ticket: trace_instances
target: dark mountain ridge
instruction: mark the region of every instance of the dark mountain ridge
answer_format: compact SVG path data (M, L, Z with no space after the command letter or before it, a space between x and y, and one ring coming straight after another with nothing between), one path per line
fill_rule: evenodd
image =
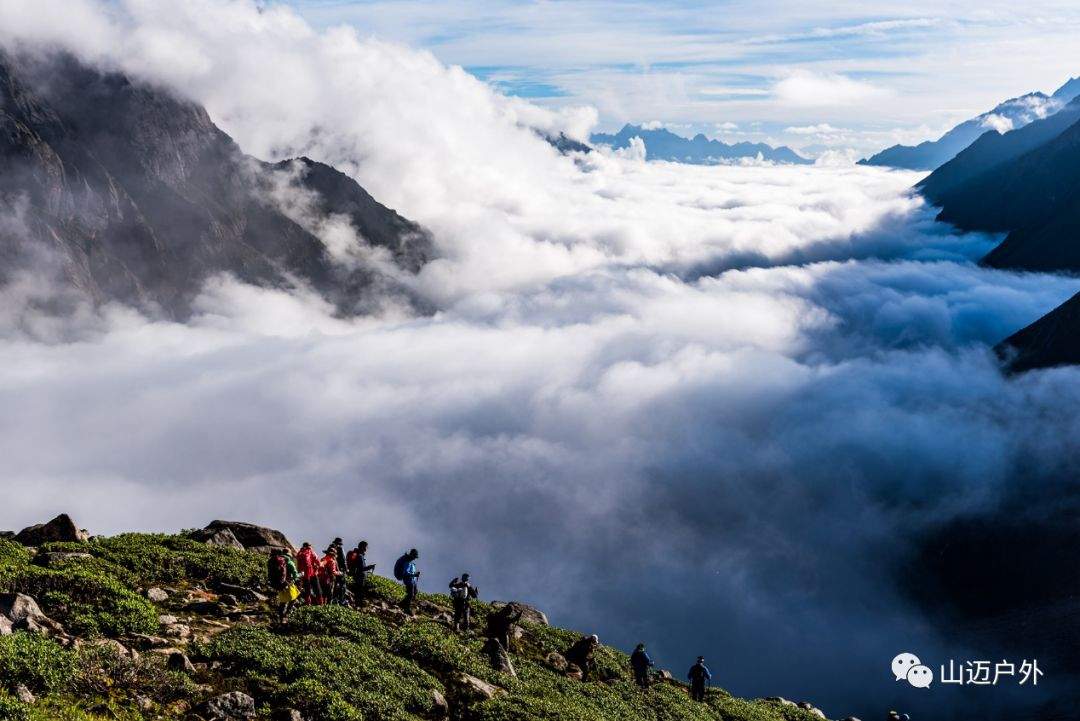
M690 139L675 134L664 128L653 129L627 124L616 134L594 133L589 140L595 144L608 145L615 149L628 148L633 137L640 137L645 144L647 158L694 164L718 164L728 161L761 156L764 160L793 164L813 164L812 160L805 158L786 146L773 147L764 143L741 142L733 144L707 138L704 134L699 134Z
M1004 269L1080 274L1080 98L1053 116L1005 134L988 133L916 186L930 202L941 207L938 219L968 230L1007 233L1006 238L980 261L985 266ZM1012 372L1080 362L1080 296L1076 296L1029 326L1008 337L996 348Z
M216 273L230 273L242 281L268 287L292 287L299 281L315 289L345 314L364 313L376 293L406 293L372 264L338 262L318 236L279 210L270 193L284 168L246 156L229 136L215 126L204 109L165 90L86 66L67 54L44 56L0 50L0 206L21 219L15 231L9 223L0 228L0 253L9 269L47 248L57 262L59 280L99 302L115 300L156 309L171 317L185 318L204 281ZM353 180L326 165L304 158L289 178L296 188L318 198L318 212L345 215L366 244L385 248L400 268L415 273L432 253L429 233L376 201Z

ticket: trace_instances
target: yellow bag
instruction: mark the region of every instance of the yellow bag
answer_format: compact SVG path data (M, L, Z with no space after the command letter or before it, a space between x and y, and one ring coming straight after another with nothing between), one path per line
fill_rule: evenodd
M278 602L282 604L289 603L296 600L299 597L300 593L295 584L291 584L286 588L278 592L277 598Z

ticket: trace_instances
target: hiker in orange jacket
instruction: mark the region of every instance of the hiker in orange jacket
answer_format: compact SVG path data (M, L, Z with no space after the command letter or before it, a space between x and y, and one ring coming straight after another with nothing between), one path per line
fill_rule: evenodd
M319 602L322 596L322 591L319 578L320 563L317 555L312 548L310 542L304 542L301 549L296 554L296 565L301 577L303 596L306 604L311 605Z
M319 563L319 577L322 593L320 604L326 604L333 603L335 598L334 590L338 579L339 572L337 558L337 548L332 545L327 548L323 557Z

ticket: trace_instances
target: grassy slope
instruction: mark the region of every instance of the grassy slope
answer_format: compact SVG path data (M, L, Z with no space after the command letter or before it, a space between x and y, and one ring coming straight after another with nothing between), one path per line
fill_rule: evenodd
M184 718L197 703L227 690L242 690L256 698L262 718L277 708L297 708L314 721L407 721L432 717L433 690L450 698L454 717L468 721L594 721L624 719L651 721L818 721L810 712L772 702L742 700L714 687L704 704L692 702L681 684L659 683L643 694L630 681L625 653L602 646L598 653L599 676L608 681L580 682L549 668L544 661L550 651L562 652L579 634L526 622L511 655L519 677L512 678L492 670L480 650L483 638L455 633L431 616L451 606L447 596L424 595L426 614L408 622L378 601L397 602L401 588L387 579L375 578L375 603L360 612L339 607L299 608L286 629L270 628L267 615L256 607L226 623L184 610L183 590L220 581L252 586L262 577L263 556L199 544L179 536L128 534L81 544L52 544L41 550L88 551L94 558L69 560L44 568L33 564L28 550L0 539L0 591L23 591L36 597L45 612L82 639L129 638L131 634L158 633L158 614L176 614L196 632L184 649L198 667L193 675L166 670L163 656L149 652L132 661L103 645L84 644L67 649L51 639L22 633L0 638L0 719L87 721L101 719ZM452 679L463 671L504 689L491 700L471 701L456 694ZM136 591L159 585L179 591L158 607ZM22 705L11 695L21 682L39 696L34 705ZM477 602L478 628L491 607Z

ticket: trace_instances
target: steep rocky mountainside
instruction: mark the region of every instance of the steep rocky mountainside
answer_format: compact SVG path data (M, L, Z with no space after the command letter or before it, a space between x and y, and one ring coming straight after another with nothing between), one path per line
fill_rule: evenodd
M1080 294L1077 294L1056 309L1004 340L996 349L1012 371L1019 372L1039 368L1080 364Z
M284 625L275 624L263 581L267 556L255 549L292 546L281 533L251 525L218 520L201 530L178 535L126 534L114 537L88 537L66 516L17 534L21 543L0 538L0 719L88 721L152 719L235 721L252 719L326 721L538 721L821 721L825 715L808 703L801 705L782 699L741 700L714 686L702 704L691 700L684 685L661 671L647 692L632 684L625 653L600 645L587 677L562 654L582 635L550 626L544 614L525 604L474 602L473 632L453 631L448 596L421 593L415 618L400 610L401 585L378 576L372 579L367 600L359 607L315 606L296 609ZM502 615L516 619L509 630L509 654L489 638L489 621Z
M664 128L651 129L628 124L615 134L595 134L591 136L591 142L610 146L616 149L628 148L633 137L642 138L646 148L647 159L672 161L693 164L713 164L744 158L752 159L761 156L764 160L792 164L813 164L813 160L805 158L786 146L773 147L767 144L743 142L728 144L699 134L689 139L675 134Z
M212 122L204 109L165 90L85 66L68 55L43 56L0 51L0 252L6 271L51 259L57 277L98 301L116 300L162 309L167 316L184 318L206 278L225 271L248 283L289 288L298 280L314 288L346 314L365 312L375 294L405 293L379 266L360 257L336 257L318 236L317 224L323 216L347 220L366 245L382 249L402 271L415 273L432 254L431 238L422 228L378 203L350 178L325 165L305 158L294 163L271 165L247 156ZM283 208L282 194L289 196L290 208Z

